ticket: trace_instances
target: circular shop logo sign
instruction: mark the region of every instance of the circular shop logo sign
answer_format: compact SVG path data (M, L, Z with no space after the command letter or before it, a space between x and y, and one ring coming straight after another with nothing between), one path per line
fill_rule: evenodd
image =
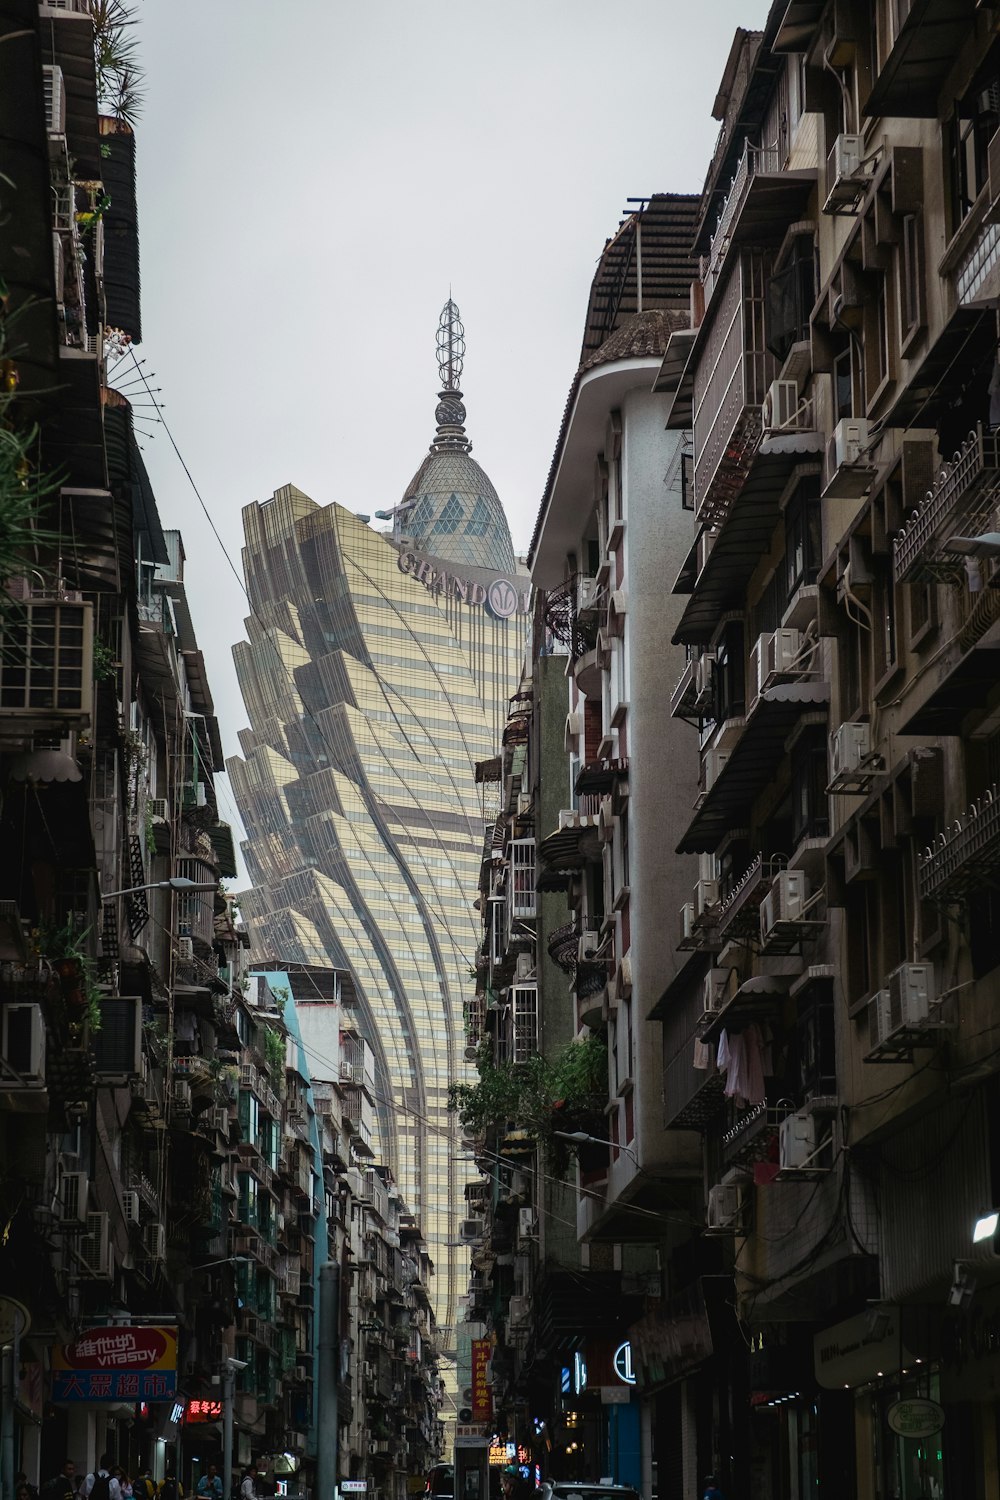
M614 1369L620 1380L626 1384L633 1386L636 1382L636 1376L632 1358L632 1351L630 1341L625 1341L616 1348L613 1358Z
M501 619L508 619L516 612L518 597L515 587L506 579L501 578L493 581L489 587L487 594L487 605L493 615Z
M919 1439L932 1436L943 1428L945 1417L944 1409L937 1403L929 1399L917 1398L897 1401L889 1407L886 1417L889 1426L896 1434L906 1438Z

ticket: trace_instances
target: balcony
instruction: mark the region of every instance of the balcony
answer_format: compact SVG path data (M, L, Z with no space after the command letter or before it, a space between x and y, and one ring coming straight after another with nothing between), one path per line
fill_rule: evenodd
M918 880L921 900L944 901L964 900L994 883L1000 862L1000 787L995 783L970 810L919 857Z
M747 142L733 178L710 243L704 286L706 305L722 278L727 258L731 250L741 243L763 243L780 241L788 225L800 217L816 180L815 170L783 170L778 151L775 147L758 147Z
M980 426L968 438L949 464L943 466L934 485L911 514L894 542L893 565L895 582L931 582L954 583L962 578L964 571L963 558L945 549L945 543L956 534L973 536L994 528L1000 493L1000 444L997 434L985 432Z
M788 863L783 855L766 859L759 853L721 904L718 917L718 936L725 941L736 939L758 939L760 927L759 909L777 873Z

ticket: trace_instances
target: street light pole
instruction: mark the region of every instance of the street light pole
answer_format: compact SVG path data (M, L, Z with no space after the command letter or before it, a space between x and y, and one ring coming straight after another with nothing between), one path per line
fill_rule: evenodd
M236 1371L245 1369L247 1362L230 1357L226 1359L222 1374L223 1396L223 1500L230 1500L232 1489L232 1472L234 1383Z
M556 1130L551 1132L556 1136L570 1141L578 1145L585 1144L606 1145L628 1155L638 1170L642 1171L634 1149L628 1145L610 1139L600 1138L583 1131L562 1131Z
M184 893L214 891L218 889L218 882L195 882L186 877L171 877L164 880L131 887L105 894L100 898L103 903L119 897L126 896L148 890L169 890Z

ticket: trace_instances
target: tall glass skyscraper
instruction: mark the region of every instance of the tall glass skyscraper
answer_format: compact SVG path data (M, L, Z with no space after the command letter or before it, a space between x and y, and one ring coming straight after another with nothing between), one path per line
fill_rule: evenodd
M253 889L241 899L257 958L330 964L352 973L361 1021L376 1057L380 1149L420 1220L437 1268L435 1310L445 1346L453 1349L461 1254L455 1246L465 1180L455 1119L447 1110L448 1084L467 1078L462 1001L469 993L479 927L474 910L484 831L472 766L494 754L521 662L529 604L527 579L515 562L508 525L494 487L470 453L459 381L463 343L457 308L448 301L437 337L441 377L435 439L383 534L337 504L319 505L291 485L244 509L244 570L253 612L234 654L250 725L228 767L248 836L244 849Z

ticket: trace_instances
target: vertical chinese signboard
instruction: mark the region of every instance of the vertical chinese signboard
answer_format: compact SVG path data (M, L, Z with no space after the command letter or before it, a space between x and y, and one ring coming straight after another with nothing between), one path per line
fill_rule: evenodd
M490 1420L493 1413L491 1388L488 1371L491 1347L490 1340L486 1339L472 1340L471 1350L472 1356L472 1419L475 1424Z
M173 1399L176 1392L177 1330L172 1327L111 1326L91 1329L70 1345L54 1345L52 1353L52 1400L56 1403L118 1401L152 1402Z

